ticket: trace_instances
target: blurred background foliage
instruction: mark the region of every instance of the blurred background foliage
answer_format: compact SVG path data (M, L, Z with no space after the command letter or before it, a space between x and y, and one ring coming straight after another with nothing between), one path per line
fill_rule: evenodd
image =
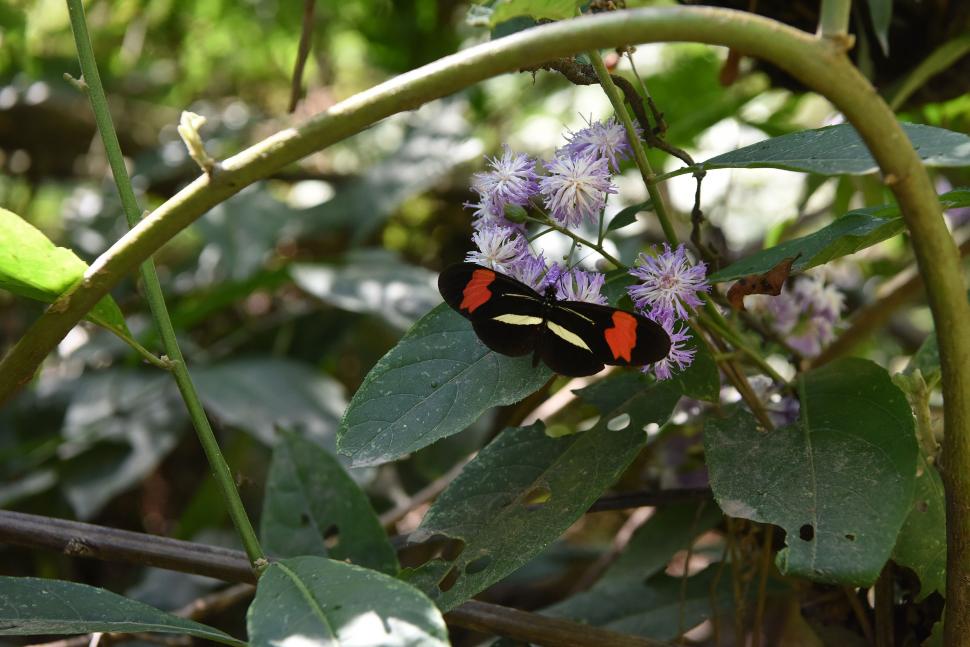
M292 429L330 448L345 404L371 367L414 321L440 300L434 285L437 270L462 258L470 245L469 176L503 145L548 158L567 132L610 113L608 103L597 87L575 87L551 73L509 74L376 125L359 135L299 162L214 209L159 252L155 258L180 340L251 512L256 517L277 425ZM318 2L310 56L304 76L306 94L293 116L286 113L304 3L274 0L94 0L86 3L90 28L111 106L142 206L152 209L198 175L175 130L180 110L191 110L209 118L202 134L213 157L224 157L370 86L489 37L465 22L468 5L448 0ZM85 324L67 336L30 389L0 411L0 507L216 543L234 543L228 521L173 384L108 333ZM0 205L19 214L90 263L126 230L87 100L62 75L79 73L66 10L61 0L0 3ZM731 67L725 50L691 45L655 45L636 49L636 64L668 123L667 140L701 160L764 138L835 122L837 114L829 103L745 58L730 83L723 83ZM729 259L819 228L852 208L891 201L874 177L825 178L765 169L711 171L704 183L704 208ZM0 546L0 574L53 576L110 587L172 609L213 585L213 581ZM612 513L587 516L555 546L490 594L495 600L534 607L560 600L610 542L626 516ZM501 428L507 412L499 411L470 429L392 465L353 471L380 511L400 503L486 442ZM623 477L627 488L705 484L697 429L675 425ZM904 235L829 268L852 308L871 300L882 281L913 262ZM965 132L970 128L970 75L957 75L932 92L918 93L903 106L901 118ZM861 350L889 367L904 361L930 330L928 311L921 306L897 316ZM7 350L37 316L43 306L0 291L0 350ZM132 277L113 292L132 329L148 348L157 348L144 302ZM612 248L629 262L643 246L662 241L658 226L652 222L624 228ZM683 233L688 232L694 184L688 174L663 185ZM893 68L873 37L857 47L873 74L895 69L880 90L903 78L921 59ZM646 199L637 171L628 166L616 181L621 190L609 213ZM939 189L970 184L966 169L934 172ZM712 532L698 554L717 561L719 535ZM654 150L654 167L673 171L680 163ZM909 34L921 26L893 23L894 33ZM962 228L969 214L953 212L950 224ZM396 528L405 533L416 524L409 515Z

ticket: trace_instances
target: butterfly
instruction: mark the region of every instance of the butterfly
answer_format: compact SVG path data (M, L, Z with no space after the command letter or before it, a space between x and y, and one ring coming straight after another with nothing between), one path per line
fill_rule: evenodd
M533 367L541 360L554 372L567 376L585 376L597 373L606 365L641 366L659 361L668 355L671 340L661 325L639 314L603 305L555 299L553 287L541 294L524 283L492 269L471 263L460 263L448 267L439 275L438 288L447 304L470 321L477 336L491 350L510 356L533 354Z

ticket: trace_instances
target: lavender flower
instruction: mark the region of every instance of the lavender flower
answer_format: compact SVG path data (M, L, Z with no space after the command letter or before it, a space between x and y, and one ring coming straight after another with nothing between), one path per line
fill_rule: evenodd
M804 276L798 278L790 289L786 288L776 297L757 295L749 298L749 310L761 315L772 329L784 338L791 347L806 357L813 357L819 354L824 346L835 338L835 325L840 318L844 307L844 296L832 285L826 285L821 278Z
M579 155L557 155L555 160L544 165L551 174L539 179L540 191L545 198L545 204L553 219L567 227L578 227L585 218L594 223L605 205L607 194L617 192L612 184L606 158L594 158L591 154Z
M572 157L589 154L596 158L605 158L613 172L619 172L619 161L630 158L632 151L624 126L618 122L614 116L605 122L587 122L588 127L570 135L568 142L562 149ZM639 127L635 127L640 135Z
M630 269L630 274L642 282L637 285L629 286L628 291L638 309L654 313L661 317L666 312L676 313L679 318L686 319L688 315L686 306L697 307L703 303L696 294L710 291L710 286L706 281L706 264L702 263L691 265L683 245L672 251L666 242L662 253L652 257L642 253L639 258L640 266Z
M661 325L670 338L671 346L668 355L663 359L648 367L644 367L643 372L648 372L652 370L658 381L670 379L674 373L682 371L692 363L697 349L686 348L685 344L692 338L688 333L689 328L682 322L678 322L673 315L673 311L664 311L663 316L647 315ZM680 327L675 326L679 323Z
M605 275L597 272L586 272L578 269L574 269L568 272L564 272L558 279L556 283L556 298L562 300L578 301L605 305L608 301L600 292L605 280Z
M470 252L466 255L466 261L479 264L505 273L507 266L519 260L526 251L524 238L512 228L491 225L481 228L472 235L472 239L479 250Z
M508 274L540 293L544 293L547 288L551 283L550 276L552 270L547 265L542 253L536 254L526 253L508 267Z
M526 206L531 197L539 191L535 169L536 162L526 154L514 154L506 145L502 156L487 160L493 171L474 174L473 187L481 197L480 203L489 216L503 217L506 205Z

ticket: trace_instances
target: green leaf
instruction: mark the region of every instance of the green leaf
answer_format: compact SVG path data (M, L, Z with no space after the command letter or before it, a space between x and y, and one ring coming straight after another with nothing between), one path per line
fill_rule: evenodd
M826 226L808 235L787 241L744 258L709 276L708 280L714 283L738 279L745 276L767 272L783 260L802 254L792 265L791 272L801 272L839 257L851 254L901 233L906 228L898 207L895 203L850 211ZM970 189L958 188L939 196L942 206L946 209L970 206Z
M889 30L892 18L893 0L868 0L869 13L873 29L883 54L888 57L890 52L889 41Z
M339 418L347 404L342 385L309 365L291 360L266 357L252 357L232 360L209 366L193 368L193 377L205 406L224 423L247 432L267 445L276 444L276 427L283 427L297 431L320 442L324 446L335 447L335 433Z
M550 371L542 366L533 369L530 357L510 358L491 351L479 341L469 322L443 303L425 316L374 366L353 398L341 422L338 437L338 450L351 457L355 466L377 464L393 460L465 429L489 408L514 403L539 389L549 379Z
M848 123L818 129L802 131L773 138L714 157L700 164L701 168L707 170L725 168L775 168L828 175L876 173L878 166L856 131ZM959 167L970 166L970 136L945 129L920 124L902 123L903 128L925 165L933 167Z
M595 404L610 401L599 422L588 431L558 438L546 437L541 422L529 427L507 429L477 456L435 502L411 539L418 542L440 534L463 542L463 550L450 560L435 559L410 572L407 579L432 596L441 610L449 610L525 564L560 536L622 473L646 443L645 425L665 422L679 398L679 390L664 383L647 387L644 379L621 388L608 378L605 385L592 394L585 389L578 394Z
M154 632L184 634L199 637L237 647L245 647L246 643L218 630L194 621L174 616L142 603L121 596L106 590L72 582L27 577L0 577L0 635L18 635L22 636L64 634L80 634L98 632Z
M824 227L808 235L783 242L771 248L760 251L734 263L709 276L708 280L713 283L735 280L744 276L767 272L783 260L802 254L792 263L791 273L801 272L843 256L851 254L901 233L906 227L896 208L887 206L878 206L851 211Z
M277 556L317 555L350 562L394 575L398 568L396 555L366 496L346 473L338 461L321 447L290 432L283 432L281 441L275 446L268 477L261 524L262 543L266 551ZM328 547L327 540L332 533L337 543Z
M89 266L69 249L56 246L40 231L14 213L0 207L0 287L15 294L51 303L81 280ZM120 309L109 295L98 302L88 314L87 319L120 335L131 337Z
M643 202L627 207L618 212L610 221L607 226L606 231L609 232L617 230L632 224L636 221L636 217L638 213L652 208L652 203L650 199Z
M740 408L728 419L711 421L703 435L712 488L720 507L729 515L781 526L787 533L786 548L778 553L777 563L781 573L825 582L864 586L872 585L890 554L898 532L908 514L913 493L918 451L912 413L904 396L881 367L864 359L842 359L805 374L799 381L801 418L798 423L768 432L759 431L754 416Z
M62 491L79 519L90 519L115 496L142 482L175 447L186 428L187 415L170 376L163 372L139 369L115 368L109 370L82 376L75 388L65 414L62 434L65 440L58 449Z
M294 280L299 287L325 302L348 311L373 314L383 317L388 323L400 329L407 329L442 300L437 288L437 275L423 268L404 263L384 250L361 250L349 255L346 263L340 266L298 264L290 269Z
M570 618L586 624L603 627L614 631L663 640L673 640L679 635L681 627L689 629L709 618L717 611L723 618L734 603L729 574L722 574L718 580L719 565L714 565L686 580L661 573L649 578L632 576L617 580L596 589L580 593L543 611L545 615Z
M946 565L946 515L943 482L938 471L920 456L920 467L915 484L915 492L909 512L896 540L893 556L893 561L914 571L920 579L921 585L916 601L921 600L935 590L945 595Z
M319 557L305 556L273 562L259 579L255 598L246 616L251 647L266 647L291 644L339 646L344 645L393 645L397 647L443 647L449 645L447 630L440 613L424 595L404 582L375 571Z
M525 16L535 19L561 20L574 17L581 2L577 0L497 0L490 6L491 14L489 18L489 23L492 27L516 17Z

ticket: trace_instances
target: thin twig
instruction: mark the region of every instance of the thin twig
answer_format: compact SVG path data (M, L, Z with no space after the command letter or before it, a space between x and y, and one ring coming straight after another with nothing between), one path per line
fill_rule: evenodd
M474 453L461 460L445 473L408 498L408 500L383 513L379 517L380 524L386 528L395 524L415 509L437 497L460 473L464 467L475 455Z
M752 627L753 631L752 647L760 647L763 633L764 616L768 575L771 568L772 545L773 539L773 527L765 523L762 527L764 534L760 563L758 588L755 611Z
M149 258L141 264L140 269L146 298L165 352L171 363L171 371L212 471L227 509L254 568L258 570L265 560L257 537L243 505L231 473L212 430L178 343L153 261ZM110 113L106 95L101 80L88 31L82 0L66 0L80 65L87 87L87 91L129 228L135 228L142 218Z
M305 64L310 52L315 19L315 10L316 0L304 0L304 7L302 29L291 85L291 91L288 112L293 114L302 94L302 80Z
M146 565L189 573L205 575L226 581L254 583L256 579L245 553L241 551L70 521L16 512L0 510L0 542L35 548L51 549L73 556ZM632 647L669 647L669 644L601 629L562 619L550 618L501 606L470 601L449 612L445 618L454 625L539 644L585 647L596 645L628 645Z

